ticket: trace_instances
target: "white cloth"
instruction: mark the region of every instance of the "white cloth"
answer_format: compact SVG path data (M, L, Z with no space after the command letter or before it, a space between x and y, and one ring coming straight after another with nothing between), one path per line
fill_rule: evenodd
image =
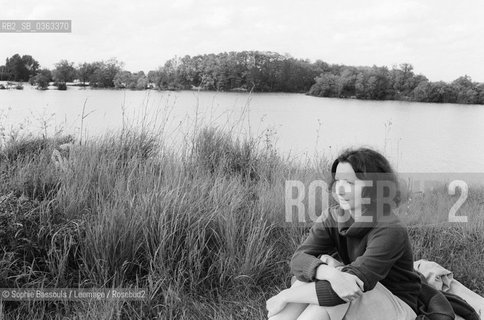
M392 293L384 286L379 281L372 290L365 292L358 298L348 303L343 304L331 307L321 307L314 305L307 305L307 309L316 307L325 309L331 320L386 320L390 319L407 320L415 320L416 314L409 305ZM299 318L306 319L306 316L312 319L314 318L313 310L304 310ZM297 286L294 276L291 286ZM308 315L304 315L307 311Z
M423 274L427 281L429 285L438 290L446 292L450 289L451 284L453 280L453 273L435 262L422 259L414 262L414 269L418 271Z
M393 294L384 286L378 282L374 289L366 292L358 298L349 303L349 307L343 319L346 320L372 320L385 319L414 320L416 315L412 308L399 298ZM335 319L333 316L331 320Z
M439 265L438 263L422 259L414 262L414 269L420 272L426 279L429 285L440 291L452 293L462 298L475 309L481 319L484 319L484 298L469 289L453 278L453 273Z

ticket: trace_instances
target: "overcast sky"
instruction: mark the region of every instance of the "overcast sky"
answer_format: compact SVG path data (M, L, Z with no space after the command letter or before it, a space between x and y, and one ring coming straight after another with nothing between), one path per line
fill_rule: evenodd
M0 33L0 62L16 53L32 55L43 67L52 68L60 59L67 59L76 63L108 59L114 57L125 63L125 69L132 71L152 71L172 57L229 51L255 50L288 53L295 58L321 59L326 62L350 65L392 65L408 62L414 65L415 72L424 74L431 80L451 81L466 73L475 81L484 82L484 0L447 1L437 0L412 1L394 0L340 0L336 1L316 0L250 0L238 1L224 0L120 1L104 0L86 1L46 0L10 1L0 0L0 19L72 19L72 34L16 34Z

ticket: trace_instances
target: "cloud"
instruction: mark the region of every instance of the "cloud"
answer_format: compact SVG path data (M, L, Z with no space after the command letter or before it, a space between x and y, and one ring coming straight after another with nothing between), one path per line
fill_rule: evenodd
M484 53L484 47L481 40L484 35L484 21L479 15L484 6L479 0L471 0L457 4L450 1L427 0L423 2L399 0L373 0L363 1L343 0L330 2L315 0L292 1L288 0L242 1L225 0L129 1L93 1L71 2L58 0L43 2L29 0L13 3L2 12L4 19L73 19L73 34L0 34L0 60L17 53L31 54L45 66L50 67L62 58L77 62L100 60L115 56L126 63L126 68L149 70L154 69L175 55L213 53L237 50L267 50L290 54L299 58L321 59L331 63L362 65L390 65L403 62L413 63L416 71L425 73L432 79L451 80L464 73L468 73L476 80L484 81L484 68L478 60Z

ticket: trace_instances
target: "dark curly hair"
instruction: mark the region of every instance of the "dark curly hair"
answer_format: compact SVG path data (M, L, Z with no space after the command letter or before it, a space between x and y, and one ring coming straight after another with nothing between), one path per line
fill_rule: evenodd
M390 209L397 208L401 201L401 192L397 175L388 161L383 155L376 151L368 148L360 148L356 149L347 149L342 152L332 164L331 169L332 180L330 186L332 191L335 183L335 177L336 169L339 163L349 163L352 167L358 179L368 181L372 181L372 187L363 187L362 197L370 198L370 204L368 205L370 209L376 209L379 202L383 201L383 197L389 198L393 193L393 205L388 209L388 204L383 206L384 214Z

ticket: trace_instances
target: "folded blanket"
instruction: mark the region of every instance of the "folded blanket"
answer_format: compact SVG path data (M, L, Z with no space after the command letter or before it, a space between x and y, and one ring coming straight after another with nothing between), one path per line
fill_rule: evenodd
M414 269L424 276L428 284L437 290L456 295L466 301L477 313L482 320L484 316L484 298L469 289L453 278L453 273L435 262L422 259L414 262Z

